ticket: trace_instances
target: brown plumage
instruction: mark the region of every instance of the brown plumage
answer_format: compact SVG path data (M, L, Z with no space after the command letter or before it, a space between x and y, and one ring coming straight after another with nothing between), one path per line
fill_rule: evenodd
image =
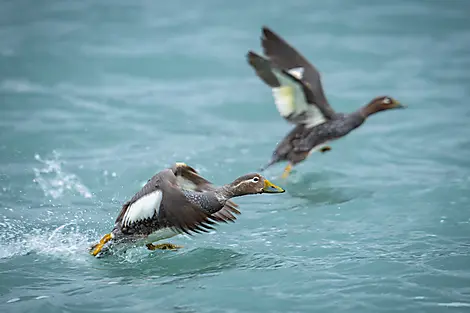
M172 237L183 232L189 235L210 231L217 222L234 222L239 211L236 204L229 199L245 195L263 193L283 193L283 189L274 185L262 176L256 173L241 176L229 184L217 187L201 176L191 167L183 163L176 163L170 168L163 170L155 175L128 201L124 204L115 221L114 227L111 233L104 236L98 243L91 247L91 254L95 256L102 253L102 249L107 242L112 241L113 245L124 243L145 243L149 249L161 248L161 249L178 248L170 244L166 244L154 246L153 242Z
M345 136L350 132L363 124L367 117L381 111L405 107L394 99L388 96L376 97L365 106L354 112L347 114L335 112L329 103L325 95L318 70L301 54L282 38L267 27L263 27L262 31L261 44L266 58L259 55L252 51L247 52L247 60L259 78L271 88L277 108L282 117L296 126L281 140L274 151L270 162L261 169L261 171L276 163L284 161L289 161L282 177L287 177L292 167L306 159L314 149L323 152L331 150L327 143Z
M173 165L172 169L180 181L183 186L188 183L194 185L193 190L197 192L213 191L217 188L213 184L198 174L196 170L190 166L183 163L177 163ZM221 222L235 222L236 218L234 214L238 215L242 213L237 209L238 205L232 201L228 200L223 208L219 211L211 215L218 221Z

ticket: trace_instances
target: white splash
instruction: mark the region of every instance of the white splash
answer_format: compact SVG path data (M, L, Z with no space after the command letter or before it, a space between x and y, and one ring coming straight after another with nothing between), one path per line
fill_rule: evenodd
M87 251L90 246L99 236L90 232L83 232L76 223L68 223L60 226L54 229L45 229L31 228L35 226L23 223L23 222L5 219L1 226L7 226L4 232L0 233L1 242L0 247L0 259L10 258L16 255L26 255L31 253L80 262L86 262L88 255Z
M61 197L66 191L74 191L76 192L85 198L91 198L92 194L85 185L81 183L80 179L74 174L65 172L62 168L63 161L59 159L60 155L54 150L52 159L42 159L40 155L36 154L34 158L44 166L40 168L33 168L35 176L34 182L38 183L46 196L50 196L55 199Z

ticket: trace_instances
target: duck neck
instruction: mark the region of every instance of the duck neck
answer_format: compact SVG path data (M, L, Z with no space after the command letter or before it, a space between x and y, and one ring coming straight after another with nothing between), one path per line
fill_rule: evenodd
M226 185L222 185L224 186L218 188L215 192L216 195L219 202L223 204L231 198L237 196L233 187L229 184Z
M355 129L360 126L365 122L366 118L363 113L362 108L354 112L347 114L345 114L341 120L342 124L342 128L340 126L337 134L339 137L347 135L349 132Z
M377 107L372 103L370 103L365 105L358 110L359 114L365 119L366 119L370 116L378 112Z

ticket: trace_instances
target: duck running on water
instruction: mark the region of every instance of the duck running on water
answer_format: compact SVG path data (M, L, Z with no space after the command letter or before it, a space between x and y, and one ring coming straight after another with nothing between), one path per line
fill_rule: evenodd
M103 249L108 242L114 245L124 243L145 244L149 250L162 249L176 249L182 247L167 243L154 245L154 242L172 237L182 233L192 235L193 233L208 232L218 222L236 221L235 214L240 214L237 204L233 203L230 199L235 197L253 194L270 193L283 193L284 189L273 184L261 175L256 173L244 175L238 178L231 183L217 188L210 182L199 175L195 169L183 163L176 163L170 168L163 170L152 177L140 191L135 194L133 198L124 204L116 220L113 230L90 248L90 255L99 256L109 249Z
M329 142L343 137L363 124L368 117L378 112L406 107L390 96L380 96L373 99L366 105L354 112L347 114L335 112L329 103L325 95L318 70L304 57L286 41L267 27L263 27L261 39L262 47L266 58L259 55L252 51L247 52L247 60L259 78L271 88L277 109L282 117L295 126L279 143L273 153L270 162L260 169L262 171L276 163L284 161L289 161L281 177L286 178L294 166L303 161L314 151L326 152L331 150Z

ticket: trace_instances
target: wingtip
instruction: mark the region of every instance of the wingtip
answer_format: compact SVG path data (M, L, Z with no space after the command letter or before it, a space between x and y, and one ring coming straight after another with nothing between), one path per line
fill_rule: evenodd
M272 29L265 25L263 25L262 30L262 38L267 38L276 34L274 32Z
M282 37L282 36L275 32L271 29L267 27L263 27L263 34L261 37L262 44L264 53L266 54L266 45L267 45L271 42L277 42L281 41L281 42L285 41Z
M246 57L247 61L250 65L255 66L256 62L260 62L263 58L255 52L251 50L250 49L246 55Z
M272 165L271 162L269 163L265 165L264 165L258 169L259 172L263 172L269 167Z
M251 54L249 60L251 65L252 64L255 68L259 69L263 69L266 71L270 71L272 65L268 58L265 57L260 54L253 52L253 54ZM269 84L269 85L273 84L272 82L267 84Z
M172 167L173 169L173 167L177 169L180 168L189 170L190 172L197 173L197 171L191 166L183 162L175 162Z
M246 58L249 62L256 54L254 51L250 50L246 53Z
M273 157L267 164L259 168L260 173L261 172L265 171L265 170L273 165L279 161L280 160L276 157Z

